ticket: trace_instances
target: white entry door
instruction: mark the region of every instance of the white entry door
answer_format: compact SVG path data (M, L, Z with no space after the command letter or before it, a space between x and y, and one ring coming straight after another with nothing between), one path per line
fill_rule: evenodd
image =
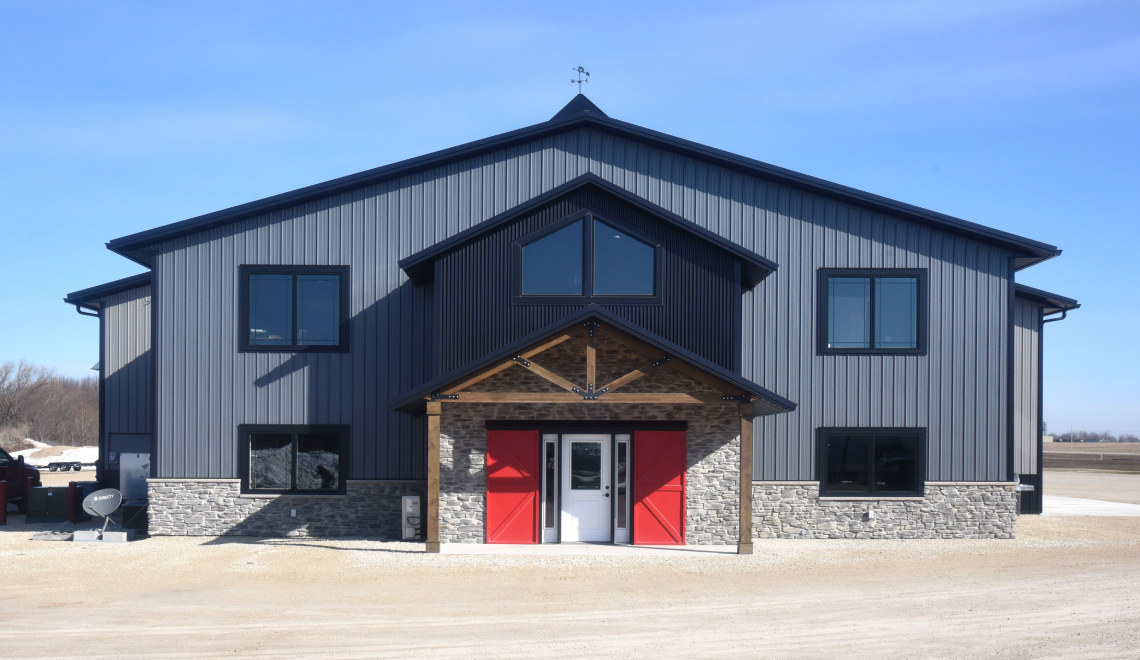
M607 434L563 434L561 536L562 542L611 542L611 504L610 453L611 437Z

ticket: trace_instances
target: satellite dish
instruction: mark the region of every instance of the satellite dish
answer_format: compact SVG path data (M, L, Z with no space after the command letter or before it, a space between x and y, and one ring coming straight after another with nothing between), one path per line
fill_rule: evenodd
M118 509L122 501L122 495L117 489L103 489L90 494L84 499L82 504L84 511L91 515L105 518L109 516Z
M117 489L103 489L90 494L84 499L82 504L84 511L90 515L104 518L104 523L98 538L102 539L110 522L109 516L118 509L122 501L122 495Z

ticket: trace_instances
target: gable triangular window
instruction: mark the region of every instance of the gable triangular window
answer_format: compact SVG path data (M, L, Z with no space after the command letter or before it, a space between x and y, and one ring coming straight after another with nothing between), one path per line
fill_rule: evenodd
M591 212L581 211L553 225L526 236L515 243L515 303L546 303L615 302L653 303L661 300L661 245L652 239L618 223L598 217Z

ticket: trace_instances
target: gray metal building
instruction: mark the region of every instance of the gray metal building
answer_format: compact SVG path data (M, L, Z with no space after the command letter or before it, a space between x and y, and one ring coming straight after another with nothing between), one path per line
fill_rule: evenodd
M431 406L409 410L395 403L439 394L422 389L483 365L484 359L583 309L589 301L549 305L533 323L476 324L481 292L511 285L495 280L463 292L474 304L469 314L448 317L447 295L509 256L464 248L492 226L514 226L524 208L554 205L528 221L538 228L558 221L563 207L625 217L631 232L675 225L692 245L724 255L725 287L698 277L709 268L669 248L670 273L691 272L669 288L691 286L682 299L728 299L718 307L671 307L669 323L641 338L724 383L738 377L748 405L771 393L781 408L734 427L752 441L736 447L737 477L757 484L744 498L768 499L782 488L819 488L824 429L922 429L922 484L983 483L1008 490L1016 475L1039 474L1041 330L1044 317L1079 306L1072 300L1015 285L1015 272L1061 254L1050 245L841 186L609 118L581 94L550 120L531 127L111 241L108 248L148 268L145 275L68 295L67 302L98 313L102 321L103 442L150 442L155 489L185 488L196 479L232 483L236 497L249 493L249 450L242 428L255 425L342 427L346 432L343 497L353 499L353 486L422 493L433 507L447 494L431 493L433 471ZM243 295L243 266L346 266L346 343L337 351L255 351L242 346L249 306ZM888 272L922 273L915 351L821 351L821 278L832 269L884 278ZM753 533L781 536L779 520L745 521L750 502L740 502L736 516L736 543ZM321 527L328 533L388 533L391 524ZM246 513L222 513L212 532L239 532ZM616 324L636 317L634 307L600 302ZM597 201L573 202L571 195L584 181L594 187ZM479 350L444 350L473 332ZM161 533L196 533L193 526L151 525ZM370 503L370 516L399 503ZM534 418L533 412L499 410L500 415ZM425 265L427 275L412 277L411 263ZM441 513L428 507L428 532ZM444 277L442 268L449 258L458 270ZM842 515L866 511L868 499ZM277 492L273 502L297 495Z

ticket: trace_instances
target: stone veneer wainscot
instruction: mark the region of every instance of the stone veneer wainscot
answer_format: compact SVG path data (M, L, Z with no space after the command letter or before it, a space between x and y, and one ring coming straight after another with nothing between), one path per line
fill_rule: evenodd
M1012 483L990 482L926 482L923 497L907 498L861 498L819 497L819 482L798 481L794 482L753 482L753 534L755 538L812 539L923 539L956 538L985 539L989 538L1014 539L1017 514L1016 492Z
M287 537L337 537L341 536L401 539L401 499L402 495L420 495L422 512L426 509L426 486L423 482L347 481L345 495L242 495L240 479L149 479L148 530L151 535L199 536L232 535ZM294 508L297 516L289 515Z

